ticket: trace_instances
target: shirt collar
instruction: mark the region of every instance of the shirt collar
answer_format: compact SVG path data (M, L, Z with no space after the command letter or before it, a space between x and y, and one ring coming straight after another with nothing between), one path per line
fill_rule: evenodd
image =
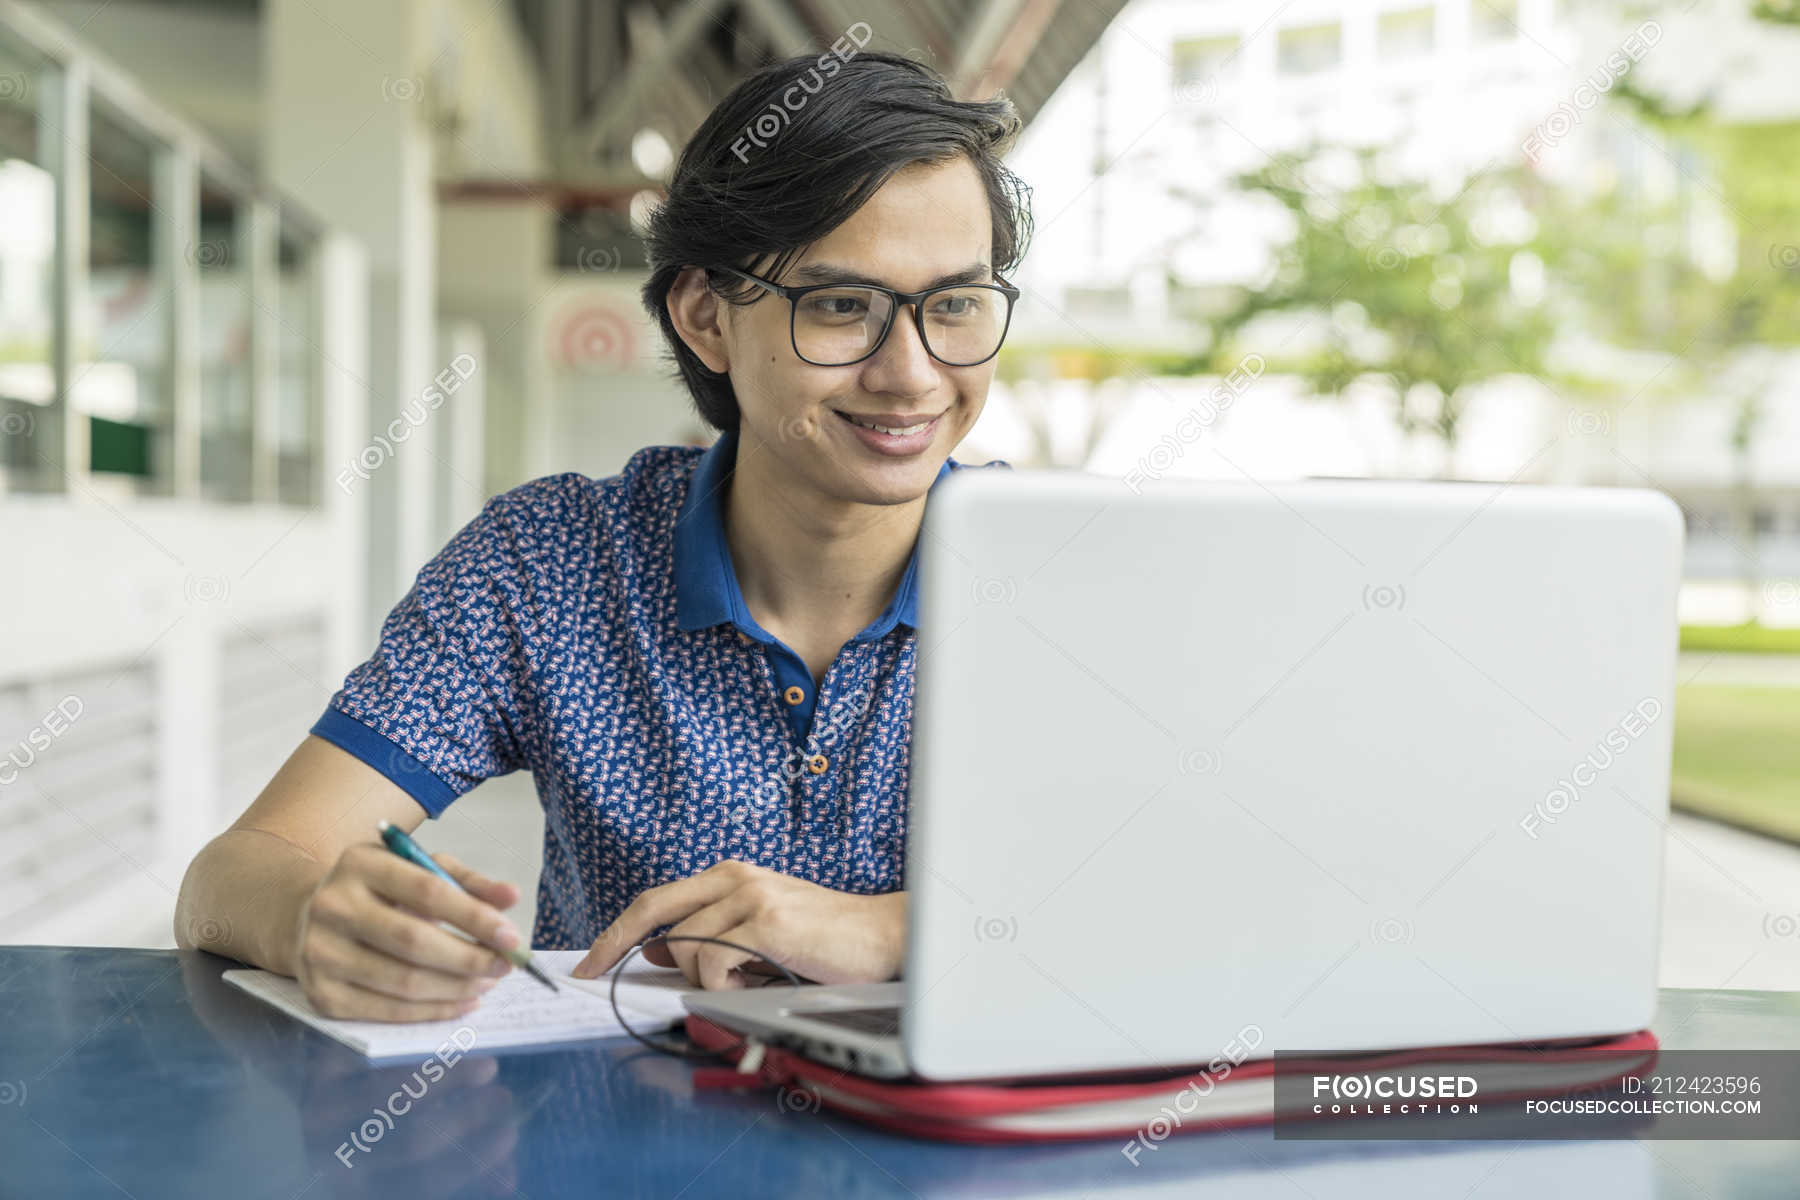
M743 600L724 533L721 502L735 462L739 435L734 431L724 433L701 456L691 476L688 491L677 516L673 539L673 571L676 593L676 624L681 630L694 630L728 622L761 643L775 640L752 619ZM898 622L917 629L918 548L916 542L895 595L883 612L852 639L865 642L886 635ZM962 464L948 457L933 482L933 488Z

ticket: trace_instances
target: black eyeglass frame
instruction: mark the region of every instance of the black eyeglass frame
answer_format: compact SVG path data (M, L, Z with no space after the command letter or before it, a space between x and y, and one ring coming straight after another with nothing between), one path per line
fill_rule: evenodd
M826 367L847 366L865 361L878 352L891 332L895 317L903 305L912 305L914 322L922 345L933 359L948 366L959 367L980 366L995 357L1004 344L1020 289L995 276L998 282L990 284L949 284L919 292L909 293L871 283L827 283L788 287L734 267L720 265L708 268L741 278L790 303L790 344L799 359L809 364ZM798 348L796 331L798 300L811 292L856 287L883 293L890 297L892 305L884 327L865 354L845 363L820 363L805 356ZM997 291L1009 298L1006 319L993 351L982 359L967 363L953 362L940 356L932 347L923 322L924 300L938 293L975 287Z

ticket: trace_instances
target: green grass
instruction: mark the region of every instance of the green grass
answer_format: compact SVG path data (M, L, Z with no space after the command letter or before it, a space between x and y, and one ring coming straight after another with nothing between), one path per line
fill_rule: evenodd
M1731 626L1709 625L1683 625L1680 631L1680 648L1685 651L1764 653L1800 653L1800 627L1773 627L1752 623Z
M1679 688L1676 700L1672 802L1676 807L1800 843L1800 687L1693 685Z

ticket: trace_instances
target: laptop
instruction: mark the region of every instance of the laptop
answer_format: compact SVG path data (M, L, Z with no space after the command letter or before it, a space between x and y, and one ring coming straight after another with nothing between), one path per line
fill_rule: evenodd
M1468 483L1317 481L1271 485L1166 480L1137 486L1077 472L960 472L934 491L922 534L907 864L910 927L901 981L850 986L788 985L694 994L688 1008L721 1025L867 1075L944 1081L1009 1080L1192 1067L1249 1044L1257 1056L1598 1037L1647 1027L1655 1005L1683 521L1670 499L1653 491Z

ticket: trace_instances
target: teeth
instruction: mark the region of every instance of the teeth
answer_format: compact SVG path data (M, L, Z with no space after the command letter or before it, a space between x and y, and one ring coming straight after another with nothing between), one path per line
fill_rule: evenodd
M849 414L844 414L848 420L860 426L878 431L891 436L903 436L921 432L930 426L930 420L902 428L894 428L882 426L856 417Z

